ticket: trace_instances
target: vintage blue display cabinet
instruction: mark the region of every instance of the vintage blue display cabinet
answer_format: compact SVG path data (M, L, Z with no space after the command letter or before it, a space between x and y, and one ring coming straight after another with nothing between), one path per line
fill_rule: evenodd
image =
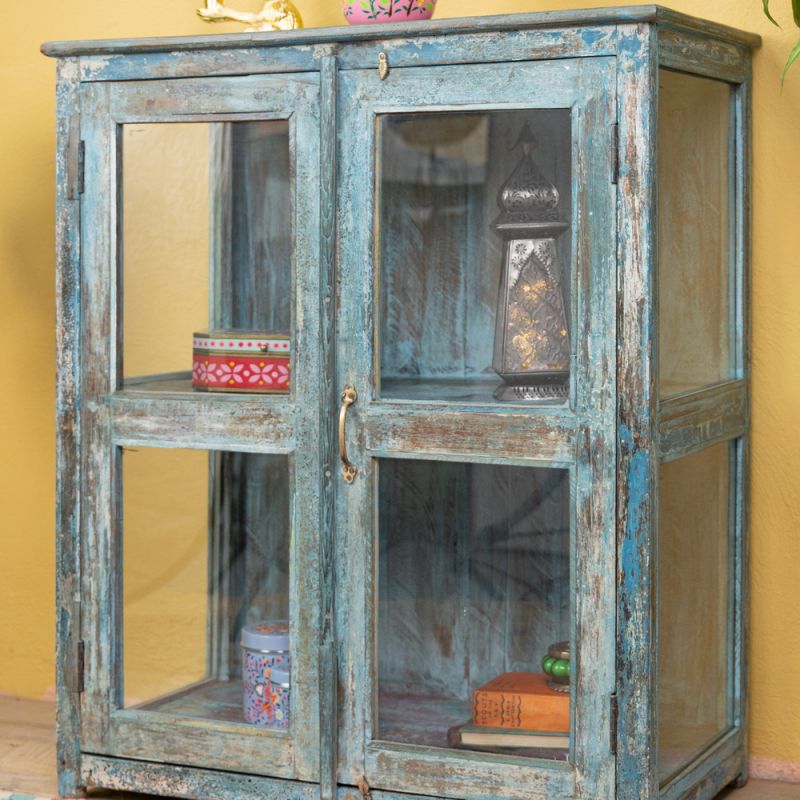
M751 54L758 37L651 6L277 33L47 44L43 52L58 59L58 757L62 794L101 786L191 798L389 800L410 796L464 799L702 800L747 777L747 589L749 177ZM481 688L502 677L509 700Z

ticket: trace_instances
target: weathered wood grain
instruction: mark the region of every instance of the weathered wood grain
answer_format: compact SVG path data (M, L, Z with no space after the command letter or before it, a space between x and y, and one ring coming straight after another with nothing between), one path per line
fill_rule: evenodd
M567 464L573 461L576 444L576 421L571 414L551 414L520 410L516 413L485 413L432 406L421 408L399 408L393 404L376 403L369 408L364 423L367 448L375 454L406 453L429 453L452 459L459 457L469 459L474 457L512 459L551 464Z
M229 119L286 119L300 108L318 102L319 85L318 76L313 73L287 76L241 76L222 78L202 78L188 79L177 84L169 81L110 83L111 91L108 113L117 123L201 121Z
M614 494L616 462L617 398L617 243L621 235L617 214L615 172L617 140L613 123L617 116L618 90L617 65L611 60L589 72L586 65L581 79L585 94L578 113L573 109L575 136L573 191L575 282L577 301L575 309L575 405L578 428L574 482L575 502L572 539L574 599L572 642L576 653L576 668L572 698L573 758L579 772L577 794L588 797L606 797L614 792L612 697L616 688L616 663L614 643L616 633L615 578L616 500Z
M296 779L294 743L290 734L244 724L238 724L222 719L197 719L164 712L130 709L113 711L104 722L104 748L120 756L159 763L188 765L228 772L233 764L237 773ZM309 689L298 680L297 688L301 691ZM292 691L297 691L293 682Z
M269 74L318 70L327 55L338 49L337 60L341 69L366 69L376 67L378 53L388 49L393 66L419 66L454 63L480 63L490 60L521 61L536 59L612 55L615 48L615 29L611 24L603 27L504 30L501 38L483 33L470 33L439 35L432 34L419 38L399 39L394 29L386 36L354 42L344 50L328 43L312 45L291 45L281 42L279 54L271 47L259 47L193 50L172 50L165 52L134 52L110 57L103 55L85 55L80 60L80 76L82 81L131 80ZM217 39L213 37L204 37L207 43Z
M293 174L292 213L294 278L293 331L296 342L294 400L296 408L296 449L292 459L293 473L290 491L293 518L290 578L290 616L292 627L292 737L295 756L295 776L301 780L318 782L320 778L320 642L322 598L320 568L322 493L325 469L323 443L324 420L320 388L329 371L326 352L321 347L320 295L323 290L321 260L323 253L321 187L322 173L320 74L292 76L291 83L297 82L286 102L291 103L290 156ZM272 774L272 763L262 762L262 773ZM304 88L310 76L314 88Z
M718 795L719 791L735 779L741 766L740 755L743 744L743 736L741 730L731 730L720 738L704 753L690 764L666 786L662 787L660 796L668 800L710 800Z
M745 432L747 402L745 381L731 381L719 385L676 396L660 402L658 414L659 457L663 460L672 460L692 453L719 442L740 436Z
M655 145L657 125L657 52L654 29L644 25L620 27L620 52L617 62L620 173L618 187L618 302L617 395L618 399L617 462L617 688L619 710L616 769L617 799L622 800L654 800L659 795L656 777L656 685L654 551L654 535L657 522L656 487L657 455L654 437L657 397L657 369L654 346L657 323L654 310L655 286Z
M81 698L81 747L89 749L100 745L103 727L119 690L120 652L117 645L121 619L115 574L120 568L118 541L118 458L111 443L108 407L105 400L116 385L117 373L116 287L117 219L116 207L118 167L116 130L108 114L109 85L83 87L81 102L81 135L86 144L85 177L86 192L81 201L81 293L82 321L81 467L82 487L81 530L82 562L86 568L81 577L82 619L86 653L85 691Z
M403 746L374 742L367 746L365 766L367 775L381 775L381 784L404 787L408 792L446 798L460 798L476 795L476 786L482 786L483 797L500 796L517 800L547 800L554 797L578 797L577 783L579 779L572 765L559 761L547 761L520 757L450 751L422 746Z
M173 764L148 763L95 755L86 755L83 762L83 775L86 785L91 788L101 788L124 791L132 791L198 800L262 800L265 796L278 800L317 800L319 793L318 787L311 783L289 782L276 779L187 767Z
M544 30L519 28L514 30L504 30L500 36L480 32L442 35L430 35L398 39L391 30L390 36L354 42L340 52L340 62L343 69L367 69L376 67L378 52L386 52L391 68L411 66L429 66L449 64L477 64L497 59L508 62L612 55L615 51L616 32L613 25L590 25L579 27L555 27Z
M333 800L336 794L338 766L338 745L339 717L336 615L335 530L335 495L337 483L335 442L337 436L335 411L338 399L336 383L336 258L337 236L336 222L337 96L337 60L331 56L322 58L320 76L321 93L320 106L320 171L319 316L320 373L319 388L321 488L320 501L319 562L320 600L319 667L320 793L321 800Z
M59 791L62 796L75 797L80 795L80 704L77 654L81 635L81 580L80 557L81 481L80 458L81 422L79 410L81 390L80 377L81 350L80 243L80 212L77 167L77 157L80 140L80 98L77 77L78 64L73 58L59 62L57 87L56 222L56 306L59 323L56 334L58 372L56 395L56 465L57 469L56 506L57 597L56 646L58 709L57 713L58 741L57 748Z
M143 397L133 393L118 392L109 399L109 409L114 439L118 445L155 444L162 446L253 451L263 450L286 453L295 449L295 424L296 412L293 406L283 398L255 399L247 396L211 398L207 395L189 394L183 399L162 398L158 393Z
M750 561L750 494L751 408L751 244L752 157L752 65L750 62L745 81L735 91L735 177L736 197L734 214L736 287L735 348L738 370L745 382L745 430L738 447L738 460L736 466L736 505L734 512L736 523L734 553L735 564L732 570L734 580L733 661L735 665L734 674L733 720L743 733L739 757L739 772L736 779L737 786L743 786L748 781L749 729L749 712L748 708L750 667L749 657Z
M107 55L141 52L164 52L194 50L218 50L257 47L274 47L300 44L313 46L333 41L343 43L388 37L411 38L440 33L453 34L473 32L477 29L486 33L566 26L583 26L665 22L673 26L699 31L723 40L741 42L751 47L759 46L761 40L759 36L653 5L545 12L437 20L420 23L340 27L264 33L243 33L186 37L171 37L125 40L97 40L89 42L50 42L41 47L47 56L60 57L99 54Z
M688 73L736 83L740 83L747 77L749 59L749 48L743 44L710 38L708 35L663 25L658 28L658 50L660 66Z

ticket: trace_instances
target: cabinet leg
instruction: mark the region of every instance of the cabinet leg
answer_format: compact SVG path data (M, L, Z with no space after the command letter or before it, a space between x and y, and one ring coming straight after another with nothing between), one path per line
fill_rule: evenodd
M747 784L749 780L749 773L748 768L744 766L741 773L730 783L731 787L738 789L744 788Z
M81 780L80 769L80 759L71 757L73 753L65 752L60 746L57 759L58 767L58 792L60 798L77 798L86 797L86 787Z
M58 778L58 786L59 798L82 798L86 797L86 787L80 783L79 773L71 771L60 771Z

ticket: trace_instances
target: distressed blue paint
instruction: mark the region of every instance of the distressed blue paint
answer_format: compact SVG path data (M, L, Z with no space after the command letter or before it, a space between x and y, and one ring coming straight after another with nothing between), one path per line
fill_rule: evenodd
M133 40L96 40L89 42L51 42L43 45L42 50L46 55L57 57L138 52L162 52L194 50L210 51L254 47L286 47L296 45L324 45L331 42L345 43L388 38L417 38L439 33L450 34L479 31L489 34L513 30L570 26L608 25L663 22L725 41L741 42L749 47L758 47L761 41L759 36L669 10L655 5L565 11L555 11L428 21L423 23L401 23L262 33L246 33L183 37L169 37Z
M618 61L620 174L618 211L620 234L618 252L619 317L618 322L618 447L617 486L618 498L617 653L619 717L616 784L618 800L654 800L657 795L655 697L657 655L653 648L654 590L651 578L654 566L657 497L655 490L656 453L654 444L656 409L654 340L657 330L654 308L655 202L656 70L656 30L643 25L620 27Z
M79 451L81 435L81 352L80 225L79 183L74 161L80 139L78 64L75 59L65 59L58 64L57 109L56 205L57 209L56 300L57 315L60 322L56 334L58 372L56 392L57 439L56 452L57 479L56 510L58 525L56 540L57 557L56 584L57 617L56 628L57 702L57 725L59 732L57 747L59 794L70 797L80 795L80 699L75 657L81 637L81 592L80 523L81 469Z
M628 534L632 534L639 530L643 522L651 496L652 486L650 471L650 456L648 452L636 449L636 447L631 448L632 455L628 472L628 498L629 508L626 522ZM624 441L627 437L630 441L630 432L626 431L620 437Z
M590 46L595 44L602 39L604 34L601 30L590 30L586 31L583 31L581 35L582 40L588 45Z
M739 725L665 787L666 800L710 798L726 781L746 775L747 507L749 364L747 309L750 51L759 38L652 6L280 33L46 45L44 51L62 58L59 77L59 564L58 621L60 793L77 795L82 783L191 797L352 800L361 775L372 785L374 800L415 797L655 800L657 707L656 573L657 463L739 436L733 597L736 610L733 715ZM571 477L574 606L572 628L579 650L573 694L573 764L408 747L375 741L374 463L376 457L567 468ZM387 108L500 107L572 108L573 164L573 307L575 359L570 403L560 407L504 406L485 400L485 386L449 397L446 389L420 400L418 388L382 400L376 375L375 170L374 114ZM296 183L294 312L300 338L297 387L292 398L266 401L195 396L143 386L117 391L116 124L126 121L232 118L236 115L292 118ZM295 471L292 613L299 631L295 723L290 736L256 736L248 729L133 710L119 711L118 500L121 444L290 453ZM742 380L660 403L657 396L656 175L657 68L659 64L736 83L736 268L743 294L736 300L736 352ZM335 457L335 420L339 392L345 383L355 383L360 397L349 413L348 445L360 474L352 486L342 483ZM87 640L86 692L78 695L75 649L79 637ZM86 140L86 194L78 201L75 142ZM611 754L611 693L618 695L617 756ZM377 74L377 54L387 52L391 71L385 82ZM611 123L619 124L619 150L613 154ZM618 184L612 184L615 155L619 162Z

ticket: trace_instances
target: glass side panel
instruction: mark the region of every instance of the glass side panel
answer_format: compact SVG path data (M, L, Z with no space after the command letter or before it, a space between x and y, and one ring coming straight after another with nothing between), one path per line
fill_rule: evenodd
M382 458L379 462L378 497L379 544L378 637L379 700L377 738L395 742L561 759L567 758L569 726L569 647L571 612L570 571L570 483L568 470ZM559 691L549 687L542 663L552 645L559 651L547 666L560 676Z
M485 402L565 402L571 373L571 217L572 135L569 109L386 114L379 118L379 157L378 167L380 327L379 332L380 390L383 397Z
M729 633L730 605L729 565L730 549L730 443L724 443L660 466L659 478L658 590L659 600L659 774L662 784L730 726L728 657L732 644Z
M123 175L121 197L122 324L124 385L189 390L193 361L193 333L206 330L289 334L292 321L292 230L291 171L288 121L267 121L127 124L121 127Z
M288 691L272 685L281 670L290 676L280 684L291 684L288 640L290 539L289 465L287 456L207 451L142 448L123 451L122 597L124 706L183 716L253 724L279 730L288 718ZM263 632L244 628L261 623L274 624L279 631L265 641ZM273 706L275 692L281 693L284 706Z
M729 182L731 91L726 83L662 70L659 83L658 178L658 227L659 363L660 396L665 397L724 380L732 375L730 247L729 241L732 188Z

